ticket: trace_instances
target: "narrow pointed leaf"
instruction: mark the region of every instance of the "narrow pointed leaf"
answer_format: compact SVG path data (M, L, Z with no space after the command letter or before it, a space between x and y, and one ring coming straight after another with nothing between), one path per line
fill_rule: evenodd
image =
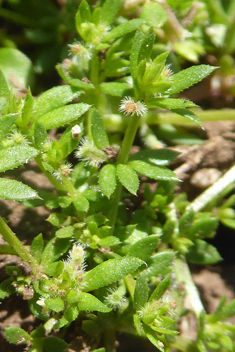
M99 87L102 92L109 95L122 97L129 96L133 95L132 92L133 91L129 84L121 82L110 82L106 83L102 83Z
M152 150L143 150L136 153L129 157L129 161L140 160L141 160L155 164L160 165L166 165L168 164L176 158L180 153L172 150L166 149L154 149Z
M141 18L146 20L148 24L149 25L158 28L162 26L167 20L167 14L165 9L159 4L155 2L145 2L144 5L140 15Z
M101 149L109 146L109 142L108 137L106 130L104 126L103 120L101 116L98 111L94 108L92 108L91 115L91 132L93 140L97 148Z
M156 301L160 299L169 287L171 282L171 276L167 276L165 279L160 282L160 283L151 295L149 301Z
M157 275L162 275L162 276L166 275L172 270L171 267L175 255L174 253L169 251L170 252L162 252L158 253L152 258L148 268L141 272L141 276L150 278L151 277Z
M84 282L84 291L91 291L99 288L113 283L119 280L125 276L136 271L143 263L143 261L137 258L131 257L125 257L121 259L111 259L104 262L96 267L85 274L83 284Z
M45 114L49 112L65 105L70 102L74 99L82 94L82 90L79 89L68 85L64 85L64 86L53 87L52 89L48 90L42 94L38 97L34 104L33 114L32 115L34 119L36 119Z
M134 306L136 311L140 310L145 304L147 302L149 293L149 286L145 278L139 277L136 282L134 294Z
M106 0L103 5L100 11L100 21L102 24L109 25L112 23L122 3L122 0Z
M121 183L128 191L134 195L136 195L137 192L139 188L139 179L137 174L133 169L133 168L128 165L120 164L118 164L117 167L117 174L118 178Z
M5 336L8 342L18 345L19 343L26 344L28 343L26 342L31 340L30 336L26 331L21 328L17 327L7 327L5 330ZM19 342L20 341L22 342Z
M106 42L120 37L137 29L138 27L146 22L144 19L137 18L135 19L129 20L128 22L121 24L120 25L116 27L107 34L104 40Z
M38 198L37 192L33 190L33 189L26 185L20 182L14 180L8 179L0 178L0 197L1 199L14 200L18 200L31 199Z
M38 120L38 122L42 124L46 129L50 129L66 125L66 124L70 123L75 120L79 119L87 111L89 110L90 106L90 105L83 103L79 103L81 104L74 104L61 107L45 114L41 116Z
M7 135L16 121L18 114L6 114L8 115L4 115L0 116L0 141Z
M0 69L0 97L2 97L6 99L8 98L9 94L9 89L4 75L2 71Z
M109 198L112 195L116 188L117 183L116 170L115 166L112 164L106 164L101 170L99 174L99 186L101 190L102 193Z
M15 289L13 285L12 286L13 280L13 278L9 278L5 280L0 283L0 299L3 299L8 297L15 292Z
M148 108L152 108L157 107L168 110L179 109L183 109L189 107L195 107L196 105L192 102L189 100L180 99L166 98L152 98L146 102Z
M191 262L192 263L197 264L208 265L217 263L222 260L222 259L219 253L215 247L208 243L202 240L198 239L196 240L195 240L194 244L195 245L190 248L190 252L186 255L187 260Z
M80 311L90 311L88 312L96 311L106 313L110 312L112 309L108 307L97 298L89 293L81 292L79 296L79 300L78 305Z
M137 257L144 261L147 260L156 249L159 241L159 236L155 235L151 235L151 236L146 237L134 243L130 248L128 252L128 255L132 256Z
M171 82L173 83L172 86L170 90L170 94L173 94L178 93L201 81L204 78L212 73L212 72L217 68L212 66L206 65L201 65L197 66L193 66L179 72L171 76Z
M130 61L130 66L131 74L134 80L137 76L137 71L139 63L139 55L141 47L142 44L145 36L143 32L139 29L136 32L131 50Z
M38 150L27 145L18 145L7 149L0 150L0 172L3 172L7 170L13 169L23 164L28 162L31 159L37 156L39 152Z
M40 263L42 254L43 252L44 246L44 242L42 234L40 234L34 238L31 245L31 251L30 249L32 256L38 261L36 262Z
M164 167L151 164L151 163L139 160L134 160L136 161L130 161L129 164L135 171L147 177L157 180L178 180L177 176L171 170Z
M179 109L172 109L172 113L173 112L177 114L185 117L191 120L201 126L202 126L202 122L201 121L198 117L197 115L196 115L192 112L186 109L181 109L181 108Z

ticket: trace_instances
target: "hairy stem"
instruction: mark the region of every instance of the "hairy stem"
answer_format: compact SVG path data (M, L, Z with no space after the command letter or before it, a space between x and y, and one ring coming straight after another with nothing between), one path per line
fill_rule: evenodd
M179 258L181 259L176 259L175 266L175 272L177 277L177 281L184 284L185 289L190 302L194 312L197 317L198 319L199 317L201 312L204 311L204 308L201 301L198 290L197 289L192 278L192 276L188 266L184 257Z
M129 124L126 130L124 138L122 145L117 162L117 164L126 164L128 159L129 154L134 141L135 136L140 122L140 117L135 115L133 115L130 119ZM119 202L121 197L122 187L121 183L119 182L116 189L114 194L111 200L111 208L110 206L111 212L109 219L110 217L111 234L113 233L117 215Z
M0 218L0 232L4 239L10 246L15 252L24 262L28 263L35 273L36 272L40 272L41 270L40 266L30 253L26 249L21 242L6 223L2 218L1 216Z
M223 192L225 188L235 181L235 165L216 182L199 196L188 206L193 209L194 212L197 212L201 210L205 207L215 199L219 197L219 194Z

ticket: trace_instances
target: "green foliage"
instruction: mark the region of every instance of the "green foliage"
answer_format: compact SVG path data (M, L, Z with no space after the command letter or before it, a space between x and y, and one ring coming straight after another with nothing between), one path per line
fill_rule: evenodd
M219 191L223 195L214 199L216 192L202 194L203 202L189 202L185 194L175 194L175 185L180 181L172 169L172 163L179 153L166 147L157 138L163 138L171 144L189 144L204 143L201 138L185 129L184 124L201 125L196 104L176 95L212 74L216 67L203 64L190 67L190 62L199 62L200 56L207 51L214 54L219 46L225 50L227 56L222 58L221 70L232 70L233 61L230 54L234 51L234 8L233 1L227 6L221 1L199 1L198 11L188 23L185 19L194 1L145 2L131 5L120 0L108 0L93 3L89 1L67 1L55 7L53 1L7 1L10 10L0 9L0 15L16 23L24 24L26 36L22 42L38 46L38 58L32 60L13 46L13 37L0 37L9 47L0 48L0 198L18 201L30 208L41 206L50 209L49 223L52 229L47 235L38 234L32 241L29 252L0 216L0 232L9 245L9 254L17 254L26 263L21 267L9 266L6 271L10 277L0 284L0 298L4 299L15 293L28 300L31 313L44 323L30 333L20 328L10 327L5 330L6 338L10 343L27 345L29 351L42 352L65 351L71 347L63 339L73 321L88 337L89 349L94 352L115 351L116 332L130 333L148 339L160 352L169 352L175 349L186 352L234 351L235 329L225 321L235 315L234 300L228 303L223 298L214 314L206 314L196 291L186 262L203 265L218 263L222 259L216 248L206 241L215 235L219 220L235 229L234 194L223 203L223 199L229 191L227 186L234 182L234 176L224 183ZM14 178L16 168L27 168L34 161L54 187L53 191L36 190ZM198 323L197 338L193 341L177 335L181 316L187 313L184 308L185 295L189 300ZM35 73L49 72L55 65L65 84L46 89ZM213 20L219 33L217 37L211 32ZM77 40L67 45L67 40L76 36ZM149 123L160 124L156 131ZM161 120L161 116L170 116L170 120ZM229 19L229 30L223 28ZM44 91L37 97L33 96L39 91ZM53 330L57 330L57 337L53 337ZM184 292L178 288L184 284ZM201 208L208 205L206 212Z

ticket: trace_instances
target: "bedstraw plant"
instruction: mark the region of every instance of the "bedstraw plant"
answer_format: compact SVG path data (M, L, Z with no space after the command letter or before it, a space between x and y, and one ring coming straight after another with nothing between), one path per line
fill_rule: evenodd
M215 67L204 65L193 66L178 72L174 71L173 53L156 44L156 34L167 28L168 14L164 6L156 2L144 2L139 16L131 19L127 17L121 0L107 0L94 8L85 0L81 0L75 19L77 37L69 46L69 55L56 67L65 84L45 91L37 98L33 97L29 87L24 97L16 97L6 75L0 73L0 103L1 107L0 126L0 198L8 200L15 200L28 207L44 206L52 211L47 221L54 226L50 239L45 240L40 232L33 240L29 249L20 242L20 234L14 234L4 219L0 217L0 232L7 244L0 244L0 253L18 255L22 260L22 266L9 266L5 269L10 277L0 284L0 299L6 299L10 295L18 294L28 301L31 312L42 323L31 332L15 327L5 328L6 339L11 343L24 345L27 351L36 352L66 351L70 342L66 332L75 320L91 352L112 352L116 350L116 337L119 332L148 339L160 352L180 351L187 352L234 351L235 327L226 322L235 313L235 300L227 304L224 297L213 314L206 314L190 273L188 263L213 264L222 260L217 250L204 239L214 236L220 218L232 226L235 218L231 215L234 198L230 198L221 206L221 200L228 193L235 178L233 169L190 204L185 194L174 194L175 185L180 181L168 165L179 153L163 146L151 130L151 123L162 123L165 114L159 115L159 111L171 111L170 124L202 124L196 113L197 107L193 102L177 97L177 94L197 83L214 71ZM4 176L4 172L28 164L33 159L54 187L54 192L35 190L19 181ZM187 296L199 327L196 339L192 340L179 334L178 324L188 311L184 309L184 301ZM132 146L139 139L144 143L137 151ZM50 131L59 129L62 134L56 139ZM132 212L127 208L132 202Z

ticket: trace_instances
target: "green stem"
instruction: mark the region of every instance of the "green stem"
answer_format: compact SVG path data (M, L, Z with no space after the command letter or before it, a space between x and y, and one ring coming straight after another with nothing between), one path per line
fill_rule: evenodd
M197 212L203 209L203 208L214 200L218 198L219 194L223 192L223 190L235 181L235 166L233 166L229 171L224 174L221 178L205 191L192 202L189 206L189 207L193 209L194 212Z
M175 125L186 125L194 126L198 125L191 120L190 120L182 116L172 113L162 113L156 114L156 111L153 111L149 112L146 119L146 123L149 124L154 124L171 123ZM213 121L235 120L235 110L233 109L216 110L200 111L194 110L195 114L199 117L202 122Z
M133 144L134 140L140 121L140 116L133 115L130 119L129 124L126 130L124 138L122 145L117 162L117 164L126 164L128 159L131 148ZM118 211L119 202L121 197L122 187L121 183L118 183L117 187L111 201L111 208L110 206L111 211L110 218L111 234L113 233Z
M32 256L26 249L21 242L1 217L0 218L0 232L4 239L10 246L15 252L24 262L28 263L35 273L40 273L41 269L37 262Z
M190 303L197 318L199 318L201 312L204 311L204 308L201 301L199 293L196 287L192 278L191 273L187 264L184 257L179 258L181 259L176 259L175 264L175 271L177 279L177 282L182 283L184 284L185 290L189 299Z

